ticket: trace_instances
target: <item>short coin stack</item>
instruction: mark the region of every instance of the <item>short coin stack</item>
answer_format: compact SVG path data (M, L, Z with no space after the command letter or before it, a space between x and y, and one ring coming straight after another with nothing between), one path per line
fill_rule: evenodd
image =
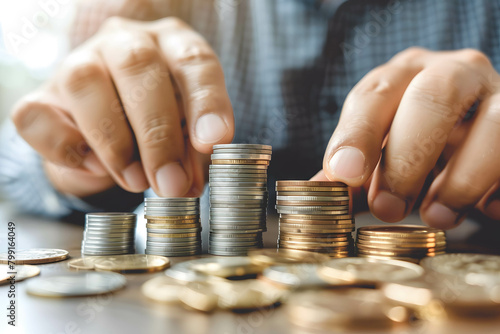
M113 213L90 213L86 214L86 219L81 251L82 255L110 255L131 254L135 253L135 240L136 216L134 213Z
M225 145L215 145L213 153L211 157L212 161L209 172L210 196L210 228L209 253L216 255L226 255L230 256L245 255L249 249L262 247L262 232L266 231L266 221L268 196L267 185L267 169L271 159L272 147L267 145L247 144L227 144Z
M200 205L199 198L146 198L145 203L145 217L147 220L146 227L147 229L146 254L166 256L189 256L201 254L201 234Z
M277 203L276 208L280 216L280 224L278 244L279 248L283 248L325 253L332 257L339 258L348 256L352 253L353 247L352 231L354 231L355 225L354 218L351 213L348 187L345 183L325 181L276 181Z
M428 227L412 225L393 225L389 226L383 225L378 226L368 226L359 228L357 232L357 252L359 257L366 257L388 259L397 259L417 263L424 257L439 255L445 253L446 247L446 239L445 232L442 230Z

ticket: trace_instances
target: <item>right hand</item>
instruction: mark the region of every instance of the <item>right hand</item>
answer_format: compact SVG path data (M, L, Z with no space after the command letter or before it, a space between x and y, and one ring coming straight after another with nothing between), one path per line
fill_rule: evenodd
M197 196L203 191L206 169L213 144L230 143L234 133L234 121L232 107L226 90L223 72L217 57L206 41L185 23L175 18L167 18L148 23L117 18L107 20L99 32L71 53L51 80L36 92L27 96L16 105L12 117L19 133L42 157L47 175L57 190L80 197L84 197L99 193L117 185L130 192L141 192L150 187L161 197L184 196Z

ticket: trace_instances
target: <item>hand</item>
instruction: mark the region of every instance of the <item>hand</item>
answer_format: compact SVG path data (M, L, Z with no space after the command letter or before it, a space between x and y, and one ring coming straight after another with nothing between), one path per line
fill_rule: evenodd
M470 210L476 208L494 219L500 219L500 192L498 182L500 178L500 77L486 56L478 51L468 49L448 52L436 52L412 47L398 54L387 63L372 70L352 89L345 102L339 123L331 138L324 157L323 172L329 180L341 180L352 186L364 186L369 207L373 214L383 221L392 222L400 221L411 211L420 195L423 199L420 208L421 218L429 225L446 229L456 226ZM477 105L477 110L471 118L467 112ZM431 183L427 190L426 179Z
M183 22L175 18L168 18L149 23L113 18L108 20L97 34L72 52L52 79L37 92L25 98L16 106L12 116L19 133L45 160L45 167L50 180L59 191L82 197L93 195L117 185L130 192L141 192L150 187L160 196L199 195L203 189L205 174L209 160L208 156L214 144L231 142L234 132L233 112L225 86L223 71L215 54L204 39Z

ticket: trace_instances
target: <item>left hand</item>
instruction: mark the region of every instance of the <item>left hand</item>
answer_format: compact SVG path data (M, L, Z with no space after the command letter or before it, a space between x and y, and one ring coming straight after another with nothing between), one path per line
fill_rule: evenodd
M479 51L468 49L455 51L435 52L418 48L410 48L396 55L387 63L372 70L351 90L344 104L339 123L332 136L324 157L323 170L312 179L326 178L344 182L353 187L362 187L366 190L368 206L376 217L387 222L401 221L411 211L419 197L423 197L420 209L421 218L429 225L446 229L454 227L473 209L478 209L493 219L500 220L500 76L495 70L486 56ZM477 104L477 110L472 117L464 117L471 108ZM432 182L428 188L423 185L429 176Z

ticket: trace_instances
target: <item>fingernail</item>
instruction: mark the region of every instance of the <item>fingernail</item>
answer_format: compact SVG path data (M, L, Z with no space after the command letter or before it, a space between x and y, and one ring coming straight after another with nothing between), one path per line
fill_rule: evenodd
M446 206L438 202L433 202L428 208L425 212L424 219L426 223L430 226L438 228L447 229L454 227L457 223L459 219L459 213L452 210Z
M217 142L225 136L228 131L227 125L221 117L213 113L209 113L204 115L199 118L196 124L195 131L196 137L200 142L209 144Z
M362 177L364 173L365 169L365 158L363 154L359 149L352 147L345 147L338 150L330 160L328 164L330 171L336 178L347 179L353 179Z
M150 186L145 175L142 165L139 161L135 161L128 166L123 170L122 174L126 183L129 187L131 192L141 192L146 190Z
M491 218L496 220L500 220L500 200L496 199L494 200L492 200L486 207L484 211L485 211L486 215L487 215Z
M376 198L374 199L373 204L373 212L376 217L386 222L396 222L401 220L405 217L406 209L406 202L402 199L391 193L386 191L380 191Z
M186 173L182 166L178 163L170 163L165 165L158 170L156 174L156 179L160 194L157 195L164 197L176 197L185 195L188 185L188 178Z
M98 176L104 176L108 174L107 170L105 168L96 155L91 153L84 158L82 165L84 168Z

